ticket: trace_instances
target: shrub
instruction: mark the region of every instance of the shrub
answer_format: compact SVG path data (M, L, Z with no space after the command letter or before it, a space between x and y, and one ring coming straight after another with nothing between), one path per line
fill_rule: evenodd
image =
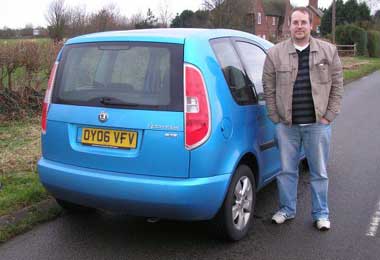
M380 58L380 32L376 31L369 31L368 34L368 52L370 57L375 57Z
M31 40L18 40L10 42L0 42L0 121L5 118L15 118L24 116L31 112L40 111L46 85L51 68L59 51L63 43L54 43L50 41L43 42Z
M363 29L357 26L350 24L346 25L341 25L337 26L336 31L336 38L338 43L341 44L356 44L357 46L357 54L360 55L368 55L368 51L367 46L368 39L367 32Z

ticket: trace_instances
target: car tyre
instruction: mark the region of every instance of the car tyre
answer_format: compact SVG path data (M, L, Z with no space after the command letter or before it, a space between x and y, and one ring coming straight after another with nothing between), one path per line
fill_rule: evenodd
M214 221L215 230L218 236L229 241L237 241L246 236L253 222L256 194L255 180L251 168L246 165L242 164L236 170L233 176L222 207L219 211Z
M63 200L55 198L57 199L55 199L59 206L61 207L65 210L69 212L78 213L88 213L96 211L94 210L96 209L92 208L76 204Z

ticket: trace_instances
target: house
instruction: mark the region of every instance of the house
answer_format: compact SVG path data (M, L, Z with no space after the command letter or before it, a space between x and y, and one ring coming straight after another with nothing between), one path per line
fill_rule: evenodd
M251 13L255 18L254 33L259 36L270 41L275 42L290 36L289 25L290 27L289 17L292 7L289 0L255 0L256 5L252 7ZM307 7L311 11L313 20L313 31L319 34L319 27L321 22L321 18L323 13L318 7L318 0L309 0L309 4Z
M40 29L33 29L33 36L39 36L40 34Z
M323 13L318 7L318 0L309 0L309 5L307 6L310 10L312 14L313 23L312 24L313 31L314 31L319 34L320 32L321 19L323 15Z

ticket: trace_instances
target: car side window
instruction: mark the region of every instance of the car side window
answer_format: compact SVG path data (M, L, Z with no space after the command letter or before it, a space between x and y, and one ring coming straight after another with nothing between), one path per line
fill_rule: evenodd
M234 47L232 43L229 39L226 38L222 39L216 39L211 41L211 45L217 58L223 72L226 81L230 89L232 95L236 102L240 105L244 105L251 104L255 101L253 92L248 83L248 79L246 75L242 65Z
M263 93L262 78L263 70L266 54L261 48L253 44L246 42L241 41L237 41L236 44L238 48L242 60L247 73L250 80L253 84L255 88L257 94Z

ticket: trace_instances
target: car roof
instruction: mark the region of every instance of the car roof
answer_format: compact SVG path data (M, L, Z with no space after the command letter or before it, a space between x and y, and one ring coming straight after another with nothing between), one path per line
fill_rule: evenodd
M68 40L66 44L88 43L95 42L125 41L139 41L160 42L171 43L184 44L186 40L202 40L207 40L224 37L242 37L250 39L258 43L267 49L271 47L271 43L259 37L252 34L236 30L226 29L211 29L189 28L163 28L159 29L146 29L136 30L116 31L112 31L89 34L76 37Z

